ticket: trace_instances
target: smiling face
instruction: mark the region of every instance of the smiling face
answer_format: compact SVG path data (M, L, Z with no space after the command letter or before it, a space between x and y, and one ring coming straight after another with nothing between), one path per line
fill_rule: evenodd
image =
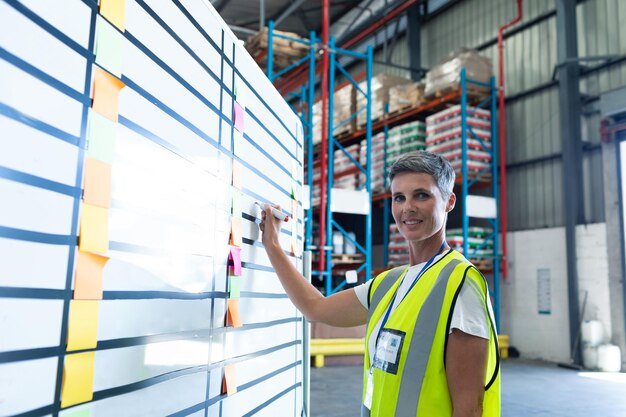
M431 175L424 173L406 172L396 174L391 183L392 203L392 213L400 232L412 244L428 245L431 240L437 240L440 245L445 235L444 229L447 213L453 209L456 198L453 193L445 200Z

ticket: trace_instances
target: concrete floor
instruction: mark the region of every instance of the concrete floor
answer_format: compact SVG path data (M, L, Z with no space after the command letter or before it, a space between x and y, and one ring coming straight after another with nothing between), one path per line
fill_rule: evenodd
M502 367L502 417L626 417L626 373L614 374L580 372L573 370L559 368L555 364L514 359L505 360ZM359 417L362 385L362 366L342 366L338 367L311 368L311 417Z

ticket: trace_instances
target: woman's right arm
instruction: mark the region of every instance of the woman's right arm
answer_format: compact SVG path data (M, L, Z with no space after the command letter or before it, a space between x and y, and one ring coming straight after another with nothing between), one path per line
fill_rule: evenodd
M320 322L339 327L350 327L365 324L367 319L367 311L358 299L354 290L350 289L339 292L326 298L302 276L283 251L278 241L281 221L274 218L271 212L271 207L267 204L262 214L262 220L260 226L262 233L262 241L271 263L282 285L290 299L302 314L311 322Z

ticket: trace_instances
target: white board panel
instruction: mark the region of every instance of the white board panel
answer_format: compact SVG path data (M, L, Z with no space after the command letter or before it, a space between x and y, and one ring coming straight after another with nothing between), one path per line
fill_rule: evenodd
M291 212L293 183L297 197L302 195L302 125L296 116L207 1L164 2L156 0L125 0L125 27L117 31L95 5L78 0L64 0L60 3L30 1L0 4L0 48L8 53L0 56L0 243L0 394L8 393L10 400L0 403L0 414L67 415L87 409L92 415L205 415L227 417L245 414L299 416L302 410L303 318L285 296L259 240L257 201L279 204L287 214ZM100 265L102 294L96 289L98 319L88 323L96 330L94 365L92 397L79 400L79 404L63 410L58 395L64 382L69 301L81 295L77 240L82 205L89 120L100 117L92 107L94 71L94 34L107 27L121 43L119 80L125 85L116 98L117 122L113 116L115 143L110 162L111 205L105 209L107 251L98 251L109 259ZM240 217L242 238L239 310L243 326L225 325L228 305L230 232L233 220ZM231 395L221 391L226 366L234 367L238 392ZM295 266L302 262L291 254L291 224L284 224L279 241ZM244 107L243 135L234 134L234 100ZM243 167L241 189L232 188L234 160ZM298 198L296 240L302 245L302 212ZM230 213L234 197L240 196L240 212Z

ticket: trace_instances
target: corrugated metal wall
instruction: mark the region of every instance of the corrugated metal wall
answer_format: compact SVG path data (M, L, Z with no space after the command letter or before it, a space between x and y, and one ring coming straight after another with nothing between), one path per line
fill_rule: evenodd
M515 230L564 225L558 88L555 87L509 103L507 110L507 147L508 183L509 228ZM475 47L494 38L500 25L512 18L516 12L516 2L512 0L464 0L424 25L422 31L422 64L431 67L442 61L452 51L461 47ZM507 39L505 53L505 88L507 96L515 95L550 81L557 61L556 30L556 18L553 16ZM590 56L626 53L626 2L622 0L588 0L578 6L578 41L581 56ZM597 190L602 190L601 157L599 150L585 152L584 165L586 222L604 221L603 199L597 195ZM626 65L620 65L584 78L581 82L582 91L592 95L626 84ZM554 0L525 0L524 5L524 22L555 10ZM583 122L583 138L591 144L599 143L599 115L590 115ZM494 60L494 73L497 69L497 47L493 45L481 52Z

